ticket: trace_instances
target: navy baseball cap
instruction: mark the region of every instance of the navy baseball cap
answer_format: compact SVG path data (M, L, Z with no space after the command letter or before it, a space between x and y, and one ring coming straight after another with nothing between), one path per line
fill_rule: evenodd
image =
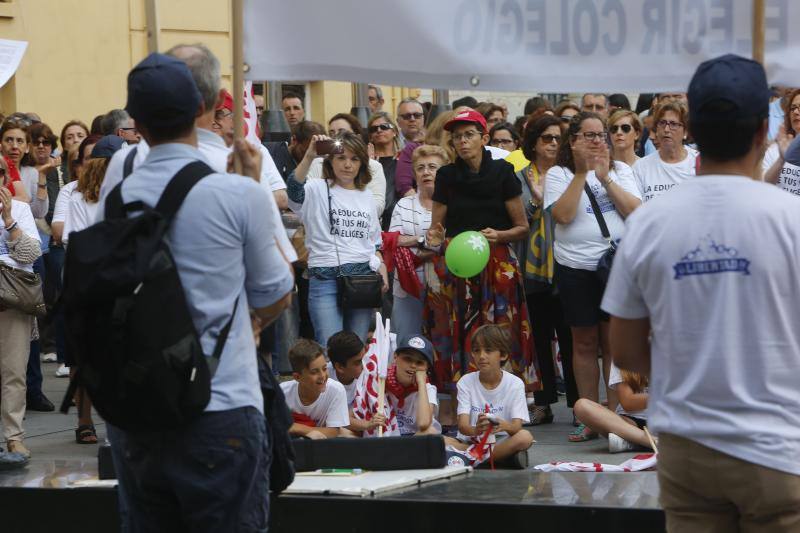
M703 62L697 69L690 82L687 94L689 105L689 122L706 122L729 119L755 117L767 118L770 95L771 94L763 66L756 61L732 54L728 54ZM726 101L732 105L731 109L721 112L707 107L708 103L719 100Z
M193 122L201 103L201 96L186 64L174 57L152 52L129 72L128 79L128 99L125 109L134 120L143 124L149 128L172 127Z
M120 137L116 135L106 135L99 140L94 146L91 153L90 158L111 158L115 152L123 146L124 140Z
M406 335L399 338L395 352L396 353L403 351L415 351L421 354L428 362L430 366L433 366L434 353L432 343L422 335L415 334L413 335Z

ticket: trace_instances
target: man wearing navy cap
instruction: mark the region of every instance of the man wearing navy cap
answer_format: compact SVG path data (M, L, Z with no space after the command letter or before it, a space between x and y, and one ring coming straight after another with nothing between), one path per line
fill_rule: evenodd
M602 306L611 316L611 347L618 367L650 376L648 426L659 437L659 483L669 531L800 531L800 396L796 382L800 371L800 340L794 318L800 315L800 278L795 274L800 256L800 229L797 198L771 185L754 180L767 143L769 91L763 66L751 60L728 54L700 64L688 88L691 133L701 153L697 178L637 209L626 221L627 233L618 250Z
M257 182L261 164L259 151L240 139L235 146L249 180L235 174L213 173L195 184L169 227L168 238L193 320L205 353L212 353L218 336L237 305L230 332L211 383L211 399L203 415L186 426L166 432L137 433L108 427L118 477L124 529L132 531L265 531L267 524L270 450L257 367L256 350L248 307L265 323L271 323L288 304L293 283L292 270L275 243L274 234L276 230L263 206L268 205L269 195ZM198 148L195 119L206 111L187 64L171 56L151 54L135 67L128 76L128 100L126 108L150 149L145 159L120 186L124 203L139 201L154 207L170 179L189 162L205 159Z

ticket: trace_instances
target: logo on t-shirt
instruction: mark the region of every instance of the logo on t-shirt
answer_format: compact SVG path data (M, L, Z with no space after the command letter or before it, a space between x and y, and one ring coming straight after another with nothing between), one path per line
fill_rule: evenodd
M744 275L750 275L749 269L750 263L748 259L740 257L737 249L718 243L709 235L702 239L696 248L685 255L679 262L674 265L675 279L678 280L686 276L712 274L718 274L728 272L738 272Z

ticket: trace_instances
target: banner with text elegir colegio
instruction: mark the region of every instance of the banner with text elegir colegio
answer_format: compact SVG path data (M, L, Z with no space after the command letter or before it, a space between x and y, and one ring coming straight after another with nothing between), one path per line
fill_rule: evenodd
M693 72L702 61L729 52L749 57L752 51L753 0L243 0L245 78L252 80L335 80L428 88L555 92L651 92L685 89ZM800 0L765 0L765 61L770 83L800 87Z

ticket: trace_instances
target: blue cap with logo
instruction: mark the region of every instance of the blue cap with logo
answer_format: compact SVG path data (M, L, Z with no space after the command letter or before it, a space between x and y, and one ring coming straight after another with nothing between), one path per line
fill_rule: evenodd
M689 105L689 121L694 123L753 117L767 118L770 92L763 66L756 61L732 54L727 54L704 62L700 64L690 82L687 94ZM722 110L715 106L709 108L708 103L723 100L731 105Z
M397 345L395 353L403 351L415 351L421 354L428 362L430 366L433 366L434 353L432 343L426 338L420 334L416 334L412 335L405 335L399 338L398 339Z
M106 135L99 140L94 146L91 153L90 158L111 158L115 152L123 146L124 140L120 137L116 135Z
M201 96L186 64L174 57L157 53L151 53L130 71L128 78L128 99L125 109L134 120L143 124L148 128L173 127L193 122L201 103Z

